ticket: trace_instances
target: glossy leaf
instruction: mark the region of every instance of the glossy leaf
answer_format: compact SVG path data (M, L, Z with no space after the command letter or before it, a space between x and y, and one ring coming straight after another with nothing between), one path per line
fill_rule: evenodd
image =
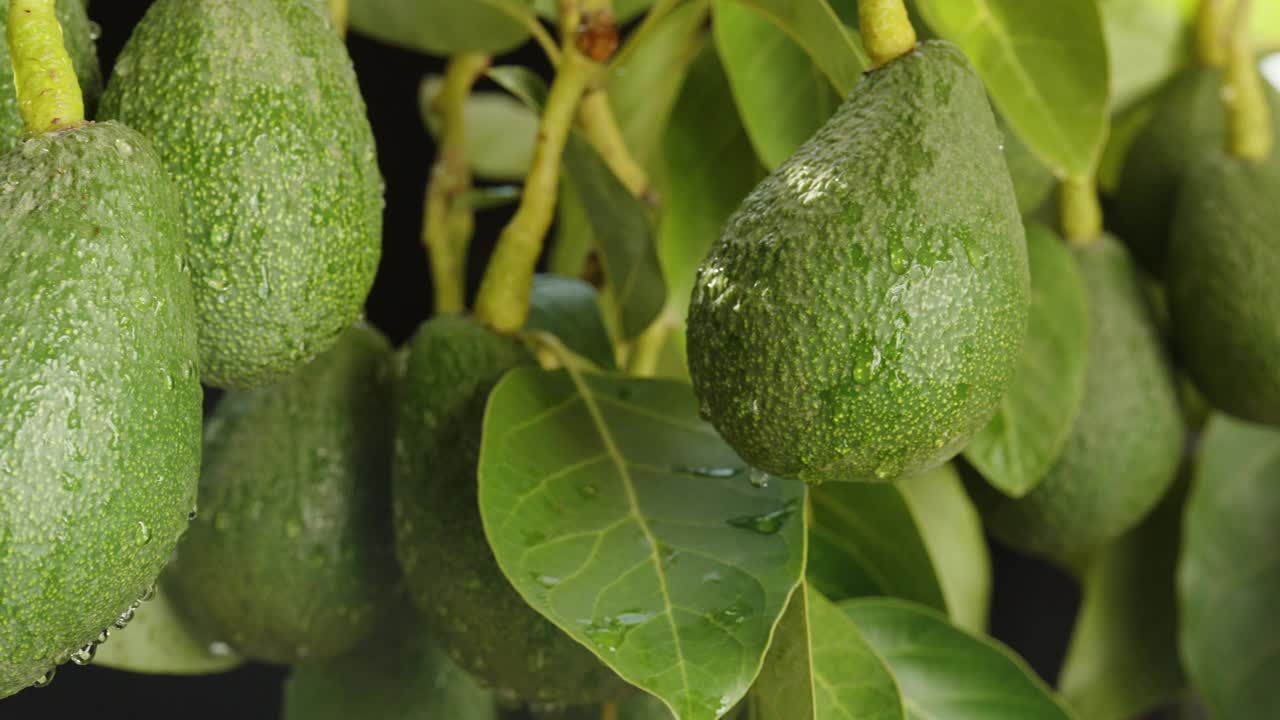
M857 628L863 639L874 649L896 679L909 718L916 720L943 718L947 720L1064 720L1072 717L1051 691L1020 658L994 640L967 633L955 627L936 611L899 599L868 598L841 602L840 607Z
M1120 538L1089 563L1084 575L1084 596L1059 681L1060 693L1082 718L1094 720L1128 720L1175 699L1186 684L1178 658L1175 595L1175 575L1186 483L1180 483L1139 527Z
M583 275L595 241L590 222L571 180L561 177L557 212L548 260L548 268L551 273L566 276L577 277ZM613 316L606 314L606 321Z
M464 108L466 160L477 177L491 180L522 181L528 172L538 125L538 118L522 103L502 93L481 91L470 94ZM441 130L441 118L433 103L443 83L440 75L427 75L421 82L419 94L419 107L425 123L434 138L439 139Z
M964 489L960 476L953 465L947 464L930 472L897 482L926 546L952 622L963 629L980 633L986 630L990 603L992 576L990 555L978 511Z
M681 720L712 720L730 709L744 694L759 670L773 629L802 573L805 540L800 508L805 493L802 483L777 479L760 489L748 482L745 464L698 415L692 389L684 383L526 368L511 372L495 387L487 406L479 467L479 499L485 529L500 567L527 602L592 651L626 680L663 699Z
M842 19L827 0L732 0L748 7L768 20L800 46L841 97L847 96L859 79L862 72L870 67L870 62L858 39L852 35Z
M1031 314L1016 375L995 416L964 451L964 456L995 488L1012 497L1022 497L1040 481L1064 447L1083 400L1089 329L1086 289L1070 251L1057 235L1038 223L1027 224L1027 243L1032 282Z
M540 112L545 104L547 95L549 91L546 81L530 69L522 66L505 65L490 68L486 74L489 78L509 92L522 102L534 112Z
M838 105L839 97L800 45L763 15L734 0L715 0L713 35L744 126L758 156L767 169L773 169L789 156L826 121Z
M1100 7L1109 58L1113 108L1124 108L1156 88L1192 60L1190 25L1195 14L1196 3L1192 0L1101 0Z
M1178 574L1180 649L1192 682L1201 692L1214 718L1280 718L1280 645L1273 632L1280 587L1280 545L1277 541L1276 518L1280 517L1280 431L1218 415L1210 420L1203 435L1184 521L1184 538Z
M602 319L595 289L583 280L561 276L540 274L535 277L530 299L530 314L526 325L528 329L548 332L556 336L571 350L596 364L599 368L607 370L616 368L612 344Z
M1083 177L1090 173L1101 152L1107 133L1109 86L1107 51L1097 0L1056 0L1052 2L1028 2L1024 0L917 0L917 7L936 34L961 46L983 80L996 106L1032 150L1057 174Z
M511 50L524 43L529 37L529 24L536 21L531 2L527 0L358 0L349 4L349 22L352 30L390 44L431 54L442 55L471 51L499 53Z
M432 644L424 620L406 604L393 614L395 622L388 622L376 635L353 652L337 658L300 664L294 668L285 684L283 720L350 720L356 718L388 720L497 720L499 715L494 695L478 686L475 680Z
M161 584L151 600L140 604L134 612L134 616L124 629L113 629L108 641L98 646L93 665L138 673L189 675L220 673L236 668L244 663L225 643L215 643L194 628L170 601L170 595Z
M764 667L752 693L753 720L900 720L906 717L896 682L875 652L861 637L857 629L836 605L805 584L796 590L778 627Z

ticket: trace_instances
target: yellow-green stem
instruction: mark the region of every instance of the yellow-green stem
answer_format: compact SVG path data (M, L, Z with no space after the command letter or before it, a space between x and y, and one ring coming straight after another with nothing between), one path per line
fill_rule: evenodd
M434 291L435 313L440 314L457 313L465 311L466 258L474 225L474 213L471 207L458 199L471 188L471 178L465 148L465 105L473 84L489 65L489 56L479 53L463 53L451 58L447 66L442 87L433 103L443 119L438 153L427 187L424 210L423 239L430 261Z
M64 46L62 30L55 15L55 0L10 0L7 37L13 69L19 108L27 134L33 136L83 124L85 119L82 93L69 56Z
M331 19L340 37L345 38L347 33L349 12L349 0L328 0L328 5Z
M647 173L632 154L626 143L611 107L604 86L588 88L582 99L578 114L578 120L591 143L605 162L623 184L635 197L647 199L652 195Z
M903 0L858 0L858 10L860 31L863 43L872 61L874 67L878 67L912 50L916 45L917 37L910 20Z
M1071 177L1062 180L1060 187L1060 220L1064 237L1069 243L1080 245L1089 244L1100 237L1103 229L1102 212L1096 188L1096 178L1092 175L1083 178Z
M1228 137L1227 142L1229 152L1238 157L1250 160L1261 160L1271 153L1274 143L1272 122L1261 75L1255 60L1248 19L1253 0L1239 0L1233 21L1226 71L1226 93Z
M574 16L562 50L563 55L542 114L531 165L515 215L499 236L497 246L482 279L476 303L476 316L498 332L512 333L522 329L529 313L529 297L533 274L554 215L563 150L580 101L589 81L599 67L576 49L572 33L577 24Z
M1208 67L1222 67L1226 62L1227 57L1226 44L1229 26L1229 18L1231 14L1231 2L1227 0L1200 0L1196 28L1196 44L1197 58L1201 65Z

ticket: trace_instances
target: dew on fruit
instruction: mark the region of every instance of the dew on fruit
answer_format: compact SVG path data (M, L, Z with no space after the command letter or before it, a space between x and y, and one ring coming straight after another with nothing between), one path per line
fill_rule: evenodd
M43 675L32 684L31 687L36 688L43 688L49 686L53 681L56 675L57 669L56 667L52 667Z
M91 642L81 647L70 656L70 661L79 666L85 666L91 663L96 654L97 643Z
M143 593L139 598L139 602L148 602L155 597L157 590L157 585L153 582Z
M139 545L144 545L149 544L152 538L152 532L143 521L139 520L137 523L137 528L136 537Z
M756 488L761 489L767 488L769 483L769 475L762 471L753 467L748 469L748 478L751 485Z

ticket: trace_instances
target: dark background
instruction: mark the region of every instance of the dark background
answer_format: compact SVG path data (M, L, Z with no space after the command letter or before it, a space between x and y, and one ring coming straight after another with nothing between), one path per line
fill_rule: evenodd
M388 184L382 262L368 305L368 318L399 345L430 312L431 290L425 255L419 240L423 191L435 150L416 109L418 84L424 74L443 72L442 60L378 44L353 33L348 42L377 140L381 170ZM288 669L254 664L226 674L202 677L149 676L68 664L59 669L55 682L46 689L29 689L0 702L0 720L48 720L53 718L93 716L139 720L276 720L280 717L281 685ZM995 584L991 632L1023 655L1051 683L1063 656L1079 594L1067 576L1046 565L1015 555L994 545ZM97 45L105 74L109 72L133 25L141 18L151 0L99 0L91 4L91 16L103 29ZM485 257L510 210L485 212L478 220L470 281L473 292ZM540 55L527 50L501 60L546 68Z

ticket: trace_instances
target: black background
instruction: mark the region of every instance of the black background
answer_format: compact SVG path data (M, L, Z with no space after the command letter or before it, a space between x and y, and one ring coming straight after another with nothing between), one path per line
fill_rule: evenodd
M424 74L443 71L441 60L382 45L353 34L348 42L378 144L380 167L388 185L382 262L368 305L368 318L397 343L403 342L430 312L431 290L425 256L419 241L423 191L434 150L417 111L417 86ZM252 664L227 674L193 678L137 675L100 668L64 665L49 688L27 690L0 702L0 720L50 720L54 718L95 716L136 720L275 720L280 717L280 689L288 669ZM1053 681L1062 658L1079 596L1076 587L1065 575L1044 564L1021 557L994 546L995 585L991 632L1022 654L1046 679ZM147 0L98 0L91 4L91 14L102 30L98 49L107 74L129 33L151 2ZM476 287L483 260L510 211L493 211L480 217L472 258L471 289ZM545 71L545 65L537 52L524 51L500 61L529 63Z

